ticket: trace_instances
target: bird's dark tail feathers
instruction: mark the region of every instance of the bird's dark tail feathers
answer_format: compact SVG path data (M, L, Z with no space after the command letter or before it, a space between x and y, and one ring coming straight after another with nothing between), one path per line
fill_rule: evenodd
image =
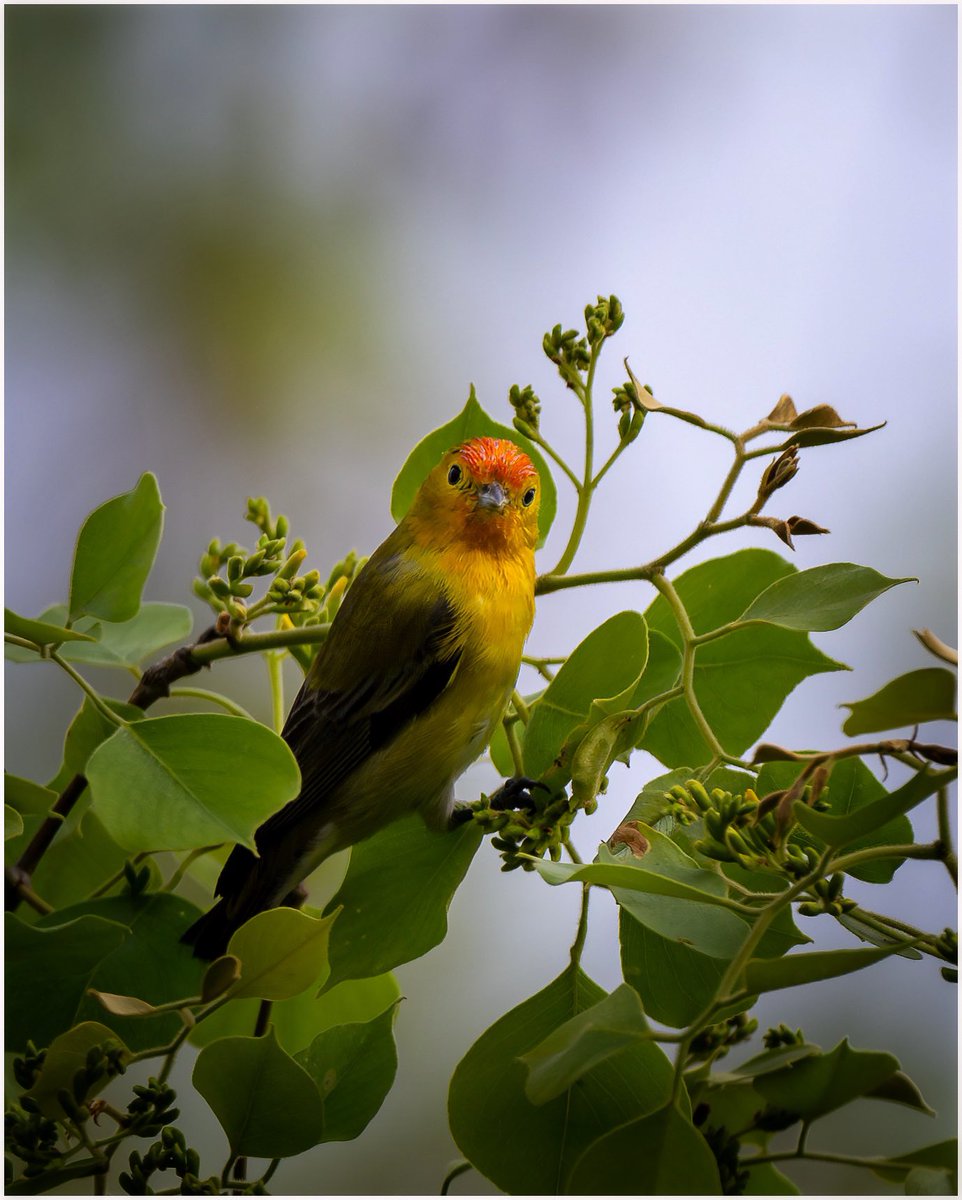
M251 914L243 913L232 918L228 915L226 901L222 897L182 935L180 941L193 947L194 956L206 960L213 960L226 953L229 940L238 927L246 921Z

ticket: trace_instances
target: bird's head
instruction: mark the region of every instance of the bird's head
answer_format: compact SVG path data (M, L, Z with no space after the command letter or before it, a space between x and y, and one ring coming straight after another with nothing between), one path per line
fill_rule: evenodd
M533 549L537 541L540 482L538 473L528 456L509 440L479 437L465 442L447 452L422 485L414 507L421 520L429 520L451 536L479 546Z

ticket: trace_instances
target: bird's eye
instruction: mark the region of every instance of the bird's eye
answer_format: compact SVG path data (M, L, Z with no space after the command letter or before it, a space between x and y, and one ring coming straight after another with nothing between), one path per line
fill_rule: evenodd
M462 480L462 471L461 467L455 464L450 467L447 477L447 480L450 485L455 486Z
M535 488L531 487L522 495L522 504L526 507L531 505L535 498L536 493Z

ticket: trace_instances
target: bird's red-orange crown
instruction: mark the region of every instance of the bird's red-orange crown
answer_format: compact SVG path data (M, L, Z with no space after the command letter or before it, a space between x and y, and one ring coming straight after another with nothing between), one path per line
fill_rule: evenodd
M457 448L469 469L476 478L487 480L497 479L518 488L529 478L536 476L537 472L529 457L513 443L507 440L484 436L467 441Z

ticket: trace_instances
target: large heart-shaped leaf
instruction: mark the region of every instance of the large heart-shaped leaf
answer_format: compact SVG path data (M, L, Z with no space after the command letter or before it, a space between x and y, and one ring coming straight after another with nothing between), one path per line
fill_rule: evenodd
M94 798L94 807L113 839L130 851L193 849L224 841L237 841L253 849L255 828L299 793L300 774L288 745L268 728L248 719L218 714L185 714L142 720L122 727L94 751L87 765L87 776Z

